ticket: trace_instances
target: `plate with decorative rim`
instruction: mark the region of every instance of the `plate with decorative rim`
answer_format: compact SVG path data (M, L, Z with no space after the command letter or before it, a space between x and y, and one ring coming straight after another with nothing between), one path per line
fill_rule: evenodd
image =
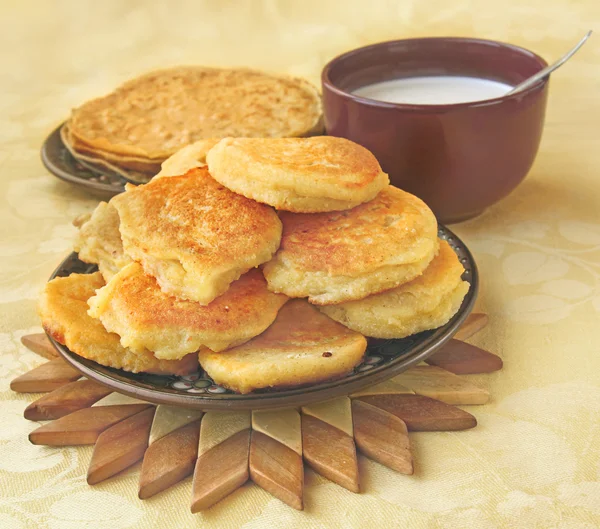
M295 407L350 394L388 379L429 357L453 336L470 313L474 305L478 289L478 276L476 264L469 250L460 239L447 228L440 226L439 231L440 238L447 240L458 256L465 269L463 279L471 284L459 310L447 324L435 330L427 331L401 339L370 340L363 361L350 373L338 379L295 388L262 390L243 395L235 393L214 383L206 373L201 371L192 375L178 376L155 375L143 373L136 374L103 366L73 353L50 337L52 342L62 357L86 376L118 392L150 402L205 410L238 410ZM58 267L50 278L67 276L73 273L93 273L97 267L79 261L76 253L72 253Z
M88 163L75 159L65 146L60 135L61 123L47 138L41 148L41 158L44 165L49 171L60 179L83 188L98 197L107 199L124 191L124 187L127 180L118 174L102 171Z

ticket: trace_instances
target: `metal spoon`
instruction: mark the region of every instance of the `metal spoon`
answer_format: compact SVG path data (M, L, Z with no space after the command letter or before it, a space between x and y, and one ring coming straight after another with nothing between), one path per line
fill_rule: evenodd
M532 86L555 70L567 61L580 49L590 36L593 30L589 30L586 34L569 52L557 61L541 70L516 86L505 95L510 95L519 92Z

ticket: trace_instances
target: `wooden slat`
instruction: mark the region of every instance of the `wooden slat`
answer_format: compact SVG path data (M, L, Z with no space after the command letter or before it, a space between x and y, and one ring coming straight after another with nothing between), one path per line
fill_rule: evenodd
M251 413L247 411L240 411L238 412L209 412L205 413L202 419L198 451L199 456L241 431L246 430L251 428Z
M413 474L413 461L409 446L409 439L406 424L401 419L382 409L378 408L360 400L354 400L352 404L354 431L354 439L359 450L368 457L392 469L404 474Z
M10 385L10 390L21 393L40 393L53 391L63 386L80 378L81 374L59 357L37 367L13 380Z
M415 366L397 376L396 380L419 395L423 395L452 405L468 405L483 404L489 401L489 392L465 379L436 366Z
M57 419L81 409L89 407L97 401L111 393L111 390L92 381L88 380L79 380L65 385L46 395L28 405L24 412L24 417L29 420L39 421L40 420L50 420Z
M476 426L477 422L474 416L458 408L421 395L379 395L373 396L360 397L357 399L389 412L404 421L409 431L451 431L468 429Z
M169 432L150 444L144 455L140 477L139 491L138 498L143 499L151 497L183 480L188 476L192 475L197 458L200 427L200 419Z
M139 405L112 406L89 408L83 409L41 426L29 434L29 439L32 444L54 446L65 446L94 444L102 432L111 426L127 418L148 408L150 405L137 404Z
M248 480L249 476L248 466L251 429L246 429L236 433L222 442L213 446L198 457L194 472L191 513L199 512L210 507L236 490Z
M342 397L302 407L301 412L306 415L309 415L335 427L350 436L353 436L351 402L348 397Z
M437 352L426 360L428 364L437 366L458 375L469 374L490 373L502 369L503 365L502 359L496 355L473 345L454 339L452 339Z
M413 391L397 381L397 377L394 377L378 384L362 389L355 393L351 394L351 398L362 396L386 394L413 394Z
M112 406L117 405L144 404L149 403L140 399L135 398L116 392L112 392L103 398L94 403L92 407Z
M299 510L303 510L303 466L302 457L290 448L261 432L253 431L251 437L249 463L250 478L258 485L288 505Z
M96 442L88 470L87 477L88 484L93 485L105 480L122 471L142 459L147 448L149 435L155 408L152 406L118 423L101 433Z
M302 413L302 436L303 456L308 465L318 473L352 492L359 492L359 480L356 450L353 438L341 430L315 417Z
M488 323L489 319L487 314L483 313L471 313L467 318L463 324L453 337L459 340L464 340L470 337L484 328Z
M263 433L293 450L299 455L302 456L302 445L301 422L300 415L297 409L293 408L286 408L284 409L252 411L252 430Z
M45 333L34 333L36 334L25 335L21 337L21 343L31 351L43 357L51 360L59 357L58 353L50 341Z
M199 421L203 415L203 411L163 405L158 405L155 414L150 435L149 445L150 445L172 432L188 424Z

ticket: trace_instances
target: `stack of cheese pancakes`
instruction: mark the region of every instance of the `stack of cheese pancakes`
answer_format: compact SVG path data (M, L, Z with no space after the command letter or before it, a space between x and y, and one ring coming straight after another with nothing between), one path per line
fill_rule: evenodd
M365 337L398 338L444 325L458 310L469 286L461 277L464 270L453 250L437 237L437 221L428 207L418 198L390 185L373 154L355 143L340 138L317 136L278 138L201 138L164 161L159 175L143 186L128 186L126 192L99 206L80 228L75 247L83 261L98 264L99 272L54 279L47 286L39 306L45 329L74 353L105 365L137 372L185 374L197 370L199 364L215 382L243 394L261 388L304 385L344 376L360 363L368 343Z

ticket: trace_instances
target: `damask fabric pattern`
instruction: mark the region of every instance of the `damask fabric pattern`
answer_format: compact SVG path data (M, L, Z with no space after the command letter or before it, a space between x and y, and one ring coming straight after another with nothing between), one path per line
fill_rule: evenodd
M0 96L0 184L0 490L0 529L132 529L156 527L251 528L308 528L415 527L428 529L525 527L532 528L589 529L600 527L600 357L598 351L600 304L599 150L597 128L600 117L599 81L600 40L593 37L576 58L553 76L546 127L539 156L526 182L509 197L479 218L453 227L475 253L483 280L478 310L490 313L490 325L472 341L504 357L504 370L472 379L490 389L492 402L472 409L480 426L466 432L410 434L417 468L414 476L403 476L361 457L362 494L356 496L307 470L304 512L296 512L254 485L247 485L204 514L189 514L190 479L148 501L137 500L138 469L92 488L84 481L91 447L55 449L30 445L26 435L38 425L23 420L23 410L37 395L16 395L9 390L9 380L44 361L19 345L22 334L40 331L34 303L45 280L72 245L72 217L92 209L97 200L51 177L40 164L38 152L44 137L79 103L106 92L131 75L154 67L191 63L250 66L301 75L317 82L322 64L338 53L363 44L393 38L430 35L469 35L508 41L528 47L549 59L559 56L588 29L600 23L600 4L595 1L542 0L493 3L482 0L432 1L287 1L191 2L173 11L168 4L127 1L41 3L31 1L2 3L0 14L2 85Z

